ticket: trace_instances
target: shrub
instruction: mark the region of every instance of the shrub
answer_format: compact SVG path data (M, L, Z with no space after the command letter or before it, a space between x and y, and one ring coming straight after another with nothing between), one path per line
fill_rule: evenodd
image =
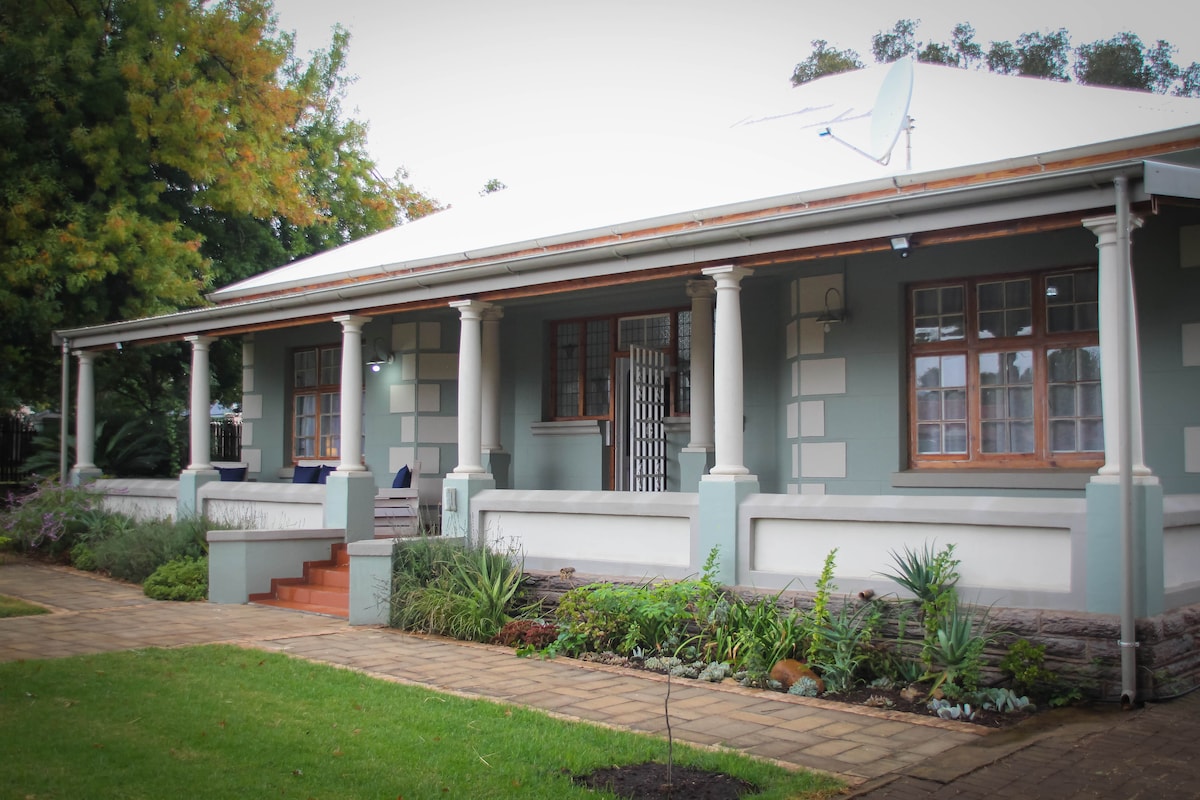
M33 491L21 498L9 497L10 509L0 517L0 528L12 541L13 548L19 552L34 553L57 559L62 558L81 537L85 537L105 512L99 511L100 498L88 489L77 487L65 487L54 481L42 481Z
M155 600L188 601L206 600L208 593L208 561L206 557L197 558L189 556L184 556L172 560L157 568L144 582L143 589L145 595Z
M485 546L459 545L452 540L427 538L400 546L394 561L391 624L397 627L476 641L489 641L512 619L520 598L523 571L509 554L492 552Z
M517 619L506 623L494 639L494 643L509 647L528 648L537 651L541 651L553 644L558 637L560 631L556 625L539 620L529 619Z
M80 570L87 571L97 571L97 565L94 551L91 545L83 541L79 541L70 549L70 558L72 566Z
M204 551L195 538L193 526L189 524L177 525L169 520L156 520L116 530L94 545L94 555L97 568L117 578L140 584L160 566L174 559L184 556L198 557L204 555Z

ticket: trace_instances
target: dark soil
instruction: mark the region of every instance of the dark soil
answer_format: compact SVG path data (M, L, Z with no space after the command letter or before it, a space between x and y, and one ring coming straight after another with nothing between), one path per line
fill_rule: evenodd
M647 763L607 768L573 779L576 784L595 790L607 790L621 797L636 800L731 800L755 793L758 789L754 785L725 774L695 768L675 766L668 777L668 765L659 763Z

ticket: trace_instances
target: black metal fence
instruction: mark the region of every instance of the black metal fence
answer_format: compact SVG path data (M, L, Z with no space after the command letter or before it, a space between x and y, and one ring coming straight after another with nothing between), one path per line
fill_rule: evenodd
M241 461L241 438L242 426L240 420L228 418L212 421L210 425L211 461Z
M25 461L33 450L33 440L36 432L32 423L27 417L4 413L0 413L0 483L17 483L23 480L27 474L23 467Z

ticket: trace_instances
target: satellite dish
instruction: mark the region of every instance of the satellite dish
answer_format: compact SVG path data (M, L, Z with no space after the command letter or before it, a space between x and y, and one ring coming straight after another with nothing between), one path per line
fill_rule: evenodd
M871 126L869 150L864 150L836 136L828 126L819 132L820 136L834 139L858 153L882 165L888 164L901 131L909 137L906 168L911 170L911 142L912 120L908 113L910 104L914 77L913 61L905 58L894 62L882 81L871 115Z
M887 73L881 85L871 115L870 155L882 163L887 164L901 132L908 129L908 115L913 85L913 63L911 59L904 58L895 62Z

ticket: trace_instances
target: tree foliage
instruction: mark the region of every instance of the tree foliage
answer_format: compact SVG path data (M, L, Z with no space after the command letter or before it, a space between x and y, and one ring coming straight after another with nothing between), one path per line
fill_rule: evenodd
M1146 47L1137 35L1127 32L1073 48L1067 29L1023 33L1014 41L991 41L986 49L975 41L975 28L964 22L953 26L949 42L924 41L917 37L920 20L900 19L890 29L877 32L872 38L872 54L876 63L889 63L902 58L915 58L921 62L971 69L985 68L996 73L1070 81L1072 73L1078 83L1200 97L1200 63L1194 62L1184 69L1172 61L1177 48L1160 39L1152 47ZM813 54L796 66L791 83L798 85L818 78L862 67L854 51L833 49L826 40L813 40ZM838 59L834 57L843 54L850 57Z
M54 329L165 313L202 304L205 290L437 209L437 205L406 185L402 171L388 181L378 175L365 150L366 127L341 116L347 34L337 29L331 47L305 64L293 54L293 38L276 30L270 0L107 0L103 2L0 0L0 254L7 278L0 287L0 313L8 324L0 341L0 398L42 401L56 395L57 375L50 333Z
M812 53L804 60L796 65L791 80L793 85L799 85L823 76L860 69L864 66L858 53L852 50L838 50L830 48L826 40L819 39L811 41Z

